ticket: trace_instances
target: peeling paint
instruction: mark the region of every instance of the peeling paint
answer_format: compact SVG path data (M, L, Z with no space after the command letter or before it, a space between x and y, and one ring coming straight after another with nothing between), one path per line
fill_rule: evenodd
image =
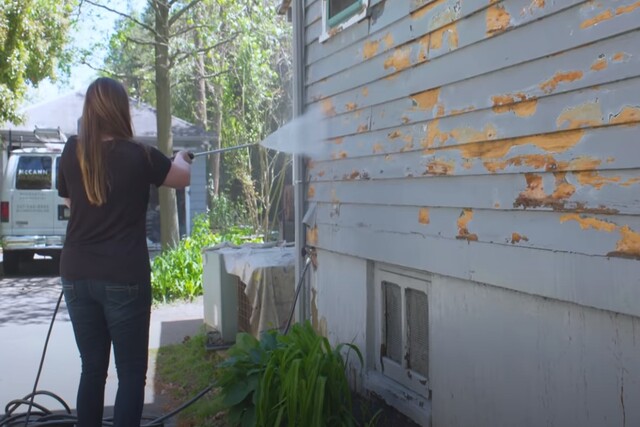
M574 107L566 108L555 121L558 128L569 129L576 129L586 127L601 126L604 120L600 102L589 102Z
M493 160L484 162L483 164L486 170L492 173L504 170L509 166L520 166L525 165L534 169L555 170L557 167L556 159L551 155L535 154L529 154L525 155L521 155L502 161Z
M584 75L582 71L570 71L566 72L559 72L555 74L552 78L540 84L539 86L541 90L548 94L556 90L558 85L561 83L567 83L575 81L582 79Z
M458 48L459 44L459 37L458 33L457 24L453 23L435 31L430 34L430 40L429 45L430 49L437 50L442 48L445 35L447 40L449 51Z
M630 227L626 225L620 228L621 239L617 243L615 252L608 254L609 256L626 257L638 259L640 256L640 233L633 231Z
M307 192L307 198L311 199L315 197L315 187L313 186L309 186Z
M590 68L594 71L601 71L607 68L608 67L608 63L606 59L607 58L601 58L594 62Z
M554 174L556 187L551 197L554 200L565 200L569 198L574 194L576 190L575 186L569 183L566 179L566 172L558 172Z
M609 119L609 124L621 124L633 122L640 122L640 107L636 107L626 106L617 114L613 116Z
M427 163L427 168L423 175L452 175L455 170L455 161L434 160Z
M474 106L471 106L460 109L454 109L450 111L450 115L457 115L473 111L476 109Z
M331 100L327 99L322 102L321 106L323 113L326 117L331 117L336 115L337 113L335 108Z
M478 238L477 234L473 234L468 232L468 226L469 222L473 219L473 211L470 209L464 209L461 213L457 221L458 231L457 239L461 239L471 241L478 241Z
M507 11L505 10L503 6L495 5L488 8L486 14L486 35L491 36L496 35L503 32L508 29L511 23L511 17Z
M410 48L399 48L394 51L392 55L387 58L384 63L384 69L394 68L397 72L403 70L411 66L411 61L410 56L411 52Z
M434 146L438 139L441 145L448 140L449 134L441 132L439 128L439 119L435 119L430 122L427 126L426 138L422 142L422 146L426 148L430 148Z
M428 208L421 208L419 209L418 218L418 222L425 225L430 223L430 213Z
M306 239L308 244L315 246L318 244L318 229L317 225L311 228L307 228Z
M500 159L507 155L510 150L516 146L529 145L533 145L548 153L559 153L567 151L579 143L584 136L584 131L581 129L569 131L559 132L548 135L538 135L506 139L488 142L476 142L452 146L443 147L439 150L459 150L465 159L472 159L476 158L488 160L495 159ZM436 126L437 133L434 129L434 135L442 134ZM429 149L426 154L434 153L434 149Z
M369 91L368 87L364 87L361 92L362 94L362 96L367 97L369 95Z
M595 218L591 217L588 217L574 213L569 214L565 214L560 217L560 222L563 223L570 221L576 221L579 225L581 229L585 230L592 229L600 231L613 232L617 230L617 225L613 223Z
M443 3L446 0L435 0L437 1L432 1L427 4L419 9L411 13L411 18L415 20L417 20L423 18L430 11L435 7Z
M604 11L592 18L586 20L581 23L580 28L584 29L592 27L598 24L609 20L617 16L630 13L640 8L640 1L629 5L616 7L615 11L612 9L608 9Z
M628 54L627 54L624 52L617 52L617 53L613 55L612 60L615 62L621 62L628 58Z
M373 153L375 154L384 152L384 147L381 143L377 143L373 145Z
M581 185L586 186L591 186L599 190L603 187L608 184L613 184L621 181L621 178L616 176L612 177L604 177L600 175L597 171L587 171L585 172L575 172L574 174Z
M415 108L421 110L432 110L438 101L440 92L440 88L434 88L411 96L412 101Z
M432 35L428 34L419 39L418 42L420 46L420 51L418 57L418 63L422 63L427 61L428 59L429 49L431 36Z
M455 129L450 132L451 137L460 143L465 143L485 141L496 139L497 135L497 131L495 127L491 124L487 124L483 130L479 131L475 129L467 127Z
M395 42L392 34L391 33L387 33L382 39L387 49L392 47L393 46Z
M513 234L512 232L511 243L511 244L515 244L520 242L523 241L525 241L526 242L530 240L525 236L514 232Z
M339 137L332 140L332 143L336 145L340 145L344 143L344 137Z
M360 124L357 129L357 133L361 133L366 132L369 130L369 125L367 124Z
M353 180L359 178L360 176L360 171L356 170L352 171L350 175L349 175L347 179Z
M563 172L559 173L554 173L556 189L549 197L544 190L543 183L543 179L541 175L532 173L528 173L524 174L526 183L526 189L521 192L513 204L514 208L521 207L525 208L548 207L557 210L561 210L565 209L565 204L568 198L572 196L575 191L575 187L566 181L566 173Z
M353 111L357 109L357 104L353 103L355 102L349 102L351 103L347 103L345 106L346 111Z
M518 94L515 96L510 96L508 95L492 98L494 103L493 110L498 114L502 114L512 112L519 117L529 117L534 115L537 111L537 106L538 102L535 98L527 100L526 96L523 94ZM516 101L515 97L519 97L522 101Z
M378 52L379 47L381 42L377 41L366 41L363 47L363 60L367 60L375 56Z
M387 139L393 140L401 137L402 135L402 133L398 130L397 130L390 132L387 137L389 138Z

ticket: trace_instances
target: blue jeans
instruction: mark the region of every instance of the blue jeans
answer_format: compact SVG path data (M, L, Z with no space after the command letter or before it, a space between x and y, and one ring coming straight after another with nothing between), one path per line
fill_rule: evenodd
M72 281L62 278L64 295L82 362L82 369L77 398L77 427L97 427L102 426L105 386L109 362L111 344L113 344L118 380L118 389L115 401L113 427L139 427L144 404L144 392L148 359L149 328L151 304L151 289L149 284L133 284L115 283L96 280L84 280Z

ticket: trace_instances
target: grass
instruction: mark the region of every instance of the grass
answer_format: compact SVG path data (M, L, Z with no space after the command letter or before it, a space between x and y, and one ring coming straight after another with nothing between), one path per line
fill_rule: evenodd
M209 385L214 379L215 366L221 361L223 356L219 353L205 350L206 335L202 332L186 340L181 344L166 346L157 350L156 363L155 383L158 393L162 393L166 399L169 407L175 408L188 401ZM179 427L226 427L227 425L221 412L222 406L217 398L216 390L214 389L176 416Z

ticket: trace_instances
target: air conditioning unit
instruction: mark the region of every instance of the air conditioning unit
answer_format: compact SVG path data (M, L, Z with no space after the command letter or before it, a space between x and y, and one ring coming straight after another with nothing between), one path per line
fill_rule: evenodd
M238 277L227 273L225 268L224 255L214 248L207 248L202 251L203 265L203 285L204 323L208 338L208 347L223 347L228 346L235 342L236 335L238 331Z

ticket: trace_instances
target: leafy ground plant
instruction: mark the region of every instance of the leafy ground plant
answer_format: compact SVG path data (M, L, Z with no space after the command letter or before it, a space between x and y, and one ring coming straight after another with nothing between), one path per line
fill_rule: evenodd
M222 401L229 411L229 422L233 425L266 427L279 426L300 426L317 427L332 426L349 427L357 424L353 415L351 395L347 379L342 352L345 348L354 352L362 363L362 356L356 345L342 344L333 348L326 339L315 332L308 321L303 324L295 324L287 336L274 332L264 333L260 342L248 334L239 334L236 345L229 350L230 358L220 364L217 375Z
M152 281L154 301L159 302L166 302L176 300L190 300L202 294L202 274L203 270L202 259L202 249L223 242L229 242L237 245L248 242L261 242L262 239L253 235L253 231L249 228L237 227L231 227L220 233L211 232L207 217L202 215L194 219L191 235L182 239L176 248L164 252L155 257L152 263Z

